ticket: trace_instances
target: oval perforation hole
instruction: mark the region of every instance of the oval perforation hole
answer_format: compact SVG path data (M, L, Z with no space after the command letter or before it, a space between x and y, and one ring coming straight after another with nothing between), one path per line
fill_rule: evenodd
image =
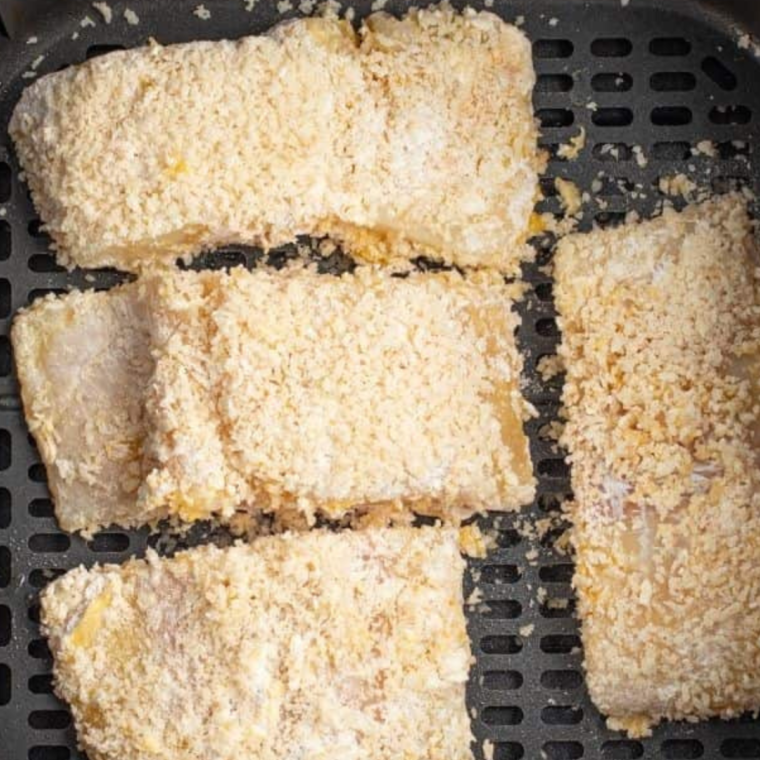
M37 730L56 729L63 729L68 727L71 723L71 717L68 711L62 710L36 710L29 713L28 722L30 727Z
M12 632L12 614L10 608L6 605L0 605L0 647L5 647L10 643Z
M724 758L728 758L732 760L742 758L740 759L760 758L760 739L750 738L731 738L723 741L720 746L720 752Z
M554 513L558 513L562 511L564 503L572 497L561 493L548 493L546 492L539 495L538 502L539 507L543 512Z
M727 106L717 106L712 108L709 113L709 118L711 122L717 125L747 125L751 120L752 113L750 109L743 105L731 105Z
M664 37L651 40L649 46L650 53L657 56L670 57L679 57L688 55L691 51L691 43L686 39L679 37Z
M95 552L121 552L127 550L130 544L130 540L128 535L121 533L99 533L92 539L87 544L90 549Z
M580 672L573 670L547 670L542 673L540 680L543 687L547 689L566 691L574 690L582 686L583 682L583 677Z
M54 509L52 501L48 499L35 499L29 503L28 509L30 516L37 518L51 518L54 514Z
M47 481L46 471L44 465L40 463L35 463L28 468L28 477L32 482L41 483L46 483Z
M626 214L623 212L614 212L604 211L606 212L601 212L595 215L594 220L599 227L603 229L619 226L625 223L626 219Z
M551 619L566 618L573 617L575 610L575 600L571 598L549 598L539 608L540 613L543 617Z
M702 61L701 67L703 72L717 85L724 91L734 91L739 83L736 77L724 64L714 57L710 56Z
M542 74L537 77L536 87L536 91L542 93L564 93L572 90L574 83L572 76L564 74Z
M52 673L46 673L44 674L37 674L29 678L28 683L28 688L31 693L36 694L49 694L53 693L53 678Z
M606 108L599 108L592 113L592 120L595 125L602 127L623 127L628 126L633 123L634 115L631 109L623 107L610 107Z
M489 619L514 619L519 617L522 613L522 605L518 600L487 600L483 603L484 607L482 617Z
M533 42L533 53L536 58L541 59L561 59L571 57L574 51L573 43L569 40L565 39L540 39Z
M5 377L11 374L11 366L12 366L10 342L6 336L0 336L0 377Z
M702 757L704 753L704 748L701 742L697 740L675 739L664 741L661 746L661 750L663 755L666 760L695 760Z
M502 655L517 654L522 650L523 646L522 640L517 635L490 635L481 639L480 644L481 651L485 654L494 655Z
M644 748L640 742L628 740L614 740L605 742L602 746L602 757L606 760L635 760L643 756Z
M11 284L9 280L2 278L4 279L0 279L0 318L5 319L11 314Z
M553 634L541 637L540 647L543 652L547 654L569 654L576 650L580 651L581 647L581 640L577 635L565 634Z
M494 749L493 760L521 760L524 756L524 748L520 743L514 742L498 742L494 744Z
M38 568L31 571L29 575L29 583L34 588L40 589L45 587L48 583L64 574L66 571L60 568L48 568L40 569Z
M583 709L573 706L559 706L553 705L545 707L541 710L541 718L542 722L548 725L576 725L582 721L583 717Z
M555 318L549 317L545 317L536 321L535 328L537 334L543 337L559 337L559 330Z
M0 706L4 706L10 703L12 690L12 674L10 668L4 664L0 664Z
M520 573L517 565L487 565L482 568L480 580L482 584L499 585L512 584L517 582L520 578Z
M52 254L35 254L30 257L28 264L29 269L34 272L43 273L63 272L66 271L64 267L60 266L55 258Z
M575 741L551 741L544 744L542 748L542 756L549 760L576 760L582 757L584 753L583 745Z
M12 188L12 176L10 166L4 162L0 162L0 204L6 203L11 200Z
M36 603L27 608L27 617L32 623L39 624L40 620L41 609L40 604Z
M741 157L745 157L751 155L751 146L749 142L740 140L721 142L716 145L719 155L722 160L729 160Z
M11 254L12 240L11 228L8 222L0 221L0 260L8 260Z
M732 192L740 191L751 186L751 181L748 177L736 176L719 176L712 179L710 184L712 189L715 194L724 194Z
M633 79L628 73L601 73L593 76L591 84L593 90L599 92L625 92L631 89L633 85Z
M523 719L523 712L521 708L517 706L489 706L484 709L482 713L482 720L485 724L497 726L512 725L519 725Z
M537 468L539 476L558 478L565 478L569 477L569 467L566 461L562 458L548 458L539 461Z
M575 117L572 110L559 108L551 108L547 109L540 109L535 113L540 123L542 128L546 129L551 128L559 128L571 126L574 122Z
M11 495L8 489L0 487L0 529L5 529L9 527L11 523Z
M658 106L657 108L653 108L651 116L652 124L659 127L681 127L687 124L691 124L692 116L691 110L685 106Z
M599 38L592 41L590 48L592 55L599 57L626 57L633 51L633 43L628 38Z
M44 639L35 639L30 641L27 648L28 654L33 658L39 660L52 660L52 656L47 643Z
M489 690L498 691L517 690L523 685L523 677L521 673L513 670L507 671L489 671L483 674L482 687Z
M9 468L11 464L11 436L9 431L4 429L0 429L0 470L4 470Z
M632 147L624 143L616 143L606 142L595 145L592 152L595 159L602 161L618 161L622 162L631 160L632 156Z
M12 567L12 559L10 550L8 547L0 546L0 588L7 588L11 581Z
M539 569L539 577L541 581L552 583L570 583L572 579L574 571L574 565L567 563L558 563L560 564L546 565Z
M691 72L656 72L650 78L650 88L655 91L663 92L693 91L696 87L696 78Z
M42 533L33 535L29 538L28 543L30 550L36 553L61 553L67 551L70 546L70 539L67 535L58 533Z
M69 749L63 746L41 745L30 747L28 754L28 760L69 760L71 753Z
M684 161L691 157L691 146L688 142L680 141L670 141L666 142L657 142L652 146L651 155L654 160L676 161Z

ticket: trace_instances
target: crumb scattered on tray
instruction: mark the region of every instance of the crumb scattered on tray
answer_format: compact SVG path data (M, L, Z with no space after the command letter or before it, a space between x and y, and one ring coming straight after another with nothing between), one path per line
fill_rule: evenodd
M293 6L290 0L279 0L276 7L279 14L282 15L292 10Z
M207 20L211 18L211 13L202 3L194 9L193 14L197 17L202 20Z
M586 131L581 125L579 134L573 137L566 143L561 145L556 154L561 158L571 161L577 159L582 150L585 148L586 142Z
M33 45L38 43L38 37L34 36L32 36L27 39L26 44L29 45Z
M96 25L94 20L90 16L86 16L80 20L80 27L84 28L89 27L95 27Z
M632 149L633 154L637 165L641 168L645 168L649 162L645 155L641 146L639 145L634 145Z
M718 151L716 144L710 140L702 140L693 147L691 151L693 155L704 155L713 158L717 157Z
M564 365L562 359L557 355L545 355L539 361L537 367L539 373L544 381L546 382L559 375L564 371Z
M660 191L664 194L673 197L679 196L687 198L697 189L697 185L688 177L684 174L680 173L672 176L661 177L658 186Z
M123 15L126 22L130 25L139 25L139 18L137 14L130 8L126 8Z
M113 17L113 12L110 6L107 2L93 2L92 7L96 9L100 13L104 20L106 24L111 24Z
M559 193L561 204L567 215L574 216L582 209L582 197L578 188L572 181L558 177L555 181L555 185Z
M529 624L519 628L519 633L522 638L527 638L534 632L535 628L535 624Z

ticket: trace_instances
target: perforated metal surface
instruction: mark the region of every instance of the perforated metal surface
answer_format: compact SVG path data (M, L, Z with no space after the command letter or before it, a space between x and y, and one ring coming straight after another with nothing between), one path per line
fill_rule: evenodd
M734 32L691 0L633 0L624 9L618 0L523 0L496 0L493 9L510 22L521 16L532 40L539 80L534 103L544 128L542 141L552 152L541 210L560 212L552 178L569 177L590 194L584 224L617 222L628 209L650 214L663 197L656 189L659 177L683 172L718 191L737 185L759 186L751 165L758 143L760 63L737 46ZM630 741L608 730L588 700L582 680L580 642L573 612L570 560L553 549L554 529L541 540L526 539L517 527L557 514L570 488L563 456L538 431L557 414L560 379L543 383L535 368L539 358L553 353L558 339L549 276L540 268L550 260L549 241L543 241L539 261L525 270L532 289L521 309L524 324L518 337L526 356L528 395L542 415L530 425L533 454L540 482L538 502L524 514L484 521L499 531L499 548L485 560L471 563L465 594L477 587L484 603L470 608L470 630L477 661L468 690L479 759L486 739L494 744L493 760L601 758L760 758L760 723L749 718L726 723L664 725L645 741ZM0 759L7 760L64 760L79 757L67 710L51 694L50 653L39 635L37 593L50 578L82 562L120 561L145 550L147 533L105 532L89 543L57 531L41 465L21 415L7 337L13 312L45 292L76 287L109 287L120 278L112 272L67 274L55 267L7 143L0 145L0 599ZM250 14L243 0L206 0L212 18L205 21L192 14L197 2L131 0L127 5L139 15L140 25L128 25L123 18L124 2L113 2L114 20L109 26L89 3L61 4L39 24L37 44L0 42L0 138L33 61L44 55L36 70L44 73L109 50L112 45L133 46L153 36L165 43L262 32L281 18L274 1L259 0ZM588 132L587 147L575 163L556 159L556 149L582 127ZM214 259L228 264L253 263L252 252L230 252ZM707 138L717 144L718 156L691 155L691 148ZM368 12L368 2L354 3L357 19ZM391 1L387 9L401 12L405 4ZM88 15L96 26L79 25Z

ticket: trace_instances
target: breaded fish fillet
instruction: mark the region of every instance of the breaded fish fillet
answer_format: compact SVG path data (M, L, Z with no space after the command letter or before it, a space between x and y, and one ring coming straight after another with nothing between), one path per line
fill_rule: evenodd
M331 533L285 534L222 550L208 545L163 561L153 554L125 565L75 569L49 585L42 595L42 621L54 656L56 692L71 705L80 743L92 760L218 760L298 758L469 760L471 735L464 697L470 657L462 605L462 564L454 531L427 528Z
M480 510L516 508L534 498L534 478L523 423L530 411L519 390L521 362L513 337L518 318L512 313L510 293L500 276L482 273L467 280L454 273L416 273L402 279L372 268L360 268L355 275L323 276L306 269L174 273L154 279L153 343L156 366L146 404L150 432L146 448L154 466L141 492L141 510L150 511L164 505L189 521L215 513L228 518L237 509L289 510L313 523L316 513L336 519L354 510L385 520L389 514L416 511L458 520Z
M337 18L304 19L280 25L266 36L120 51L42 78L25 91L9 125L38 209L65 265L139 270L232 242L272 246L293 240L297 234L333 235L373 261L426 254L458 265L499 268L512 272L531 249L525 245L541 166L531 101L534 78L530 45L522 33L490 13L458 12L444 6L412 12L400 21L384 14L372 15L358 33Z
M148 521L148 516L136 513L135 498L141 480L144 428L143 405L146 386L153 370L149 341L149 318L137 284L129 284L108 292L74 292L62 297L49 297L20 312L13 323L12 341L27 422L47 469L48 484L54 498L57 518L64 530L89 532L113 523L132 527Z
M571 508L577 561L575 584L579 597L588 684L594 701L613 726L641 736L662 719L728 717L760 708L760 495L759 456L760 323L757 258L744 199L730 195L645 223L569 237L560 242L556 260L557 298L563 332L562 355L568 371L564 397L568 420L564 440L571 453L575 501Z

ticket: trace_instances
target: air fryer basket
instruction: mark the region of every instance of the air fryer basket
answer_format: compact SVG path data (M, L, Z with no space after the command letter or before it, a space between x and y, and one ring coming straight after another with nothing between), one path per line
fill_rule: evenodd
M494 0L491 9L507 20L520 22L532 40L538 77L534 106L542 125L542 142L551 153L540 210L561 212L552 179L567 177L588 193L583 225L618 223L629 210L650 215L662 201L658 178L683 173L717 193L737 186L760 190L753 163L760 121L760 61L737 22L760 29L760 2L745 0ZM111 2L112 23L86 1L25 0L11 27L16 39L0 38L0 580L0 760L67 760L79 757L68 711L52 694L50 653L39 632L37 594L49 579L81 563L120 562L154 544L160 551L169 542L143 532L105 531L89 542L58 531L42 466L23 419L8 338L13 313L44 293L79 287L108 288L122 278L114 272L68 273L57 267L35 215L6 134L7 121L24 85L33 77L117 48L142 44L151 36L165 43L260 33L284 18L300 14L297 1L205 0L211 18L196 16L197 0L120 0ZM467 696L477 740L475 756L482 759L485 739L493 744L493 760L572 760L576 758L760 758L760 721L749 716L731 722L662 724L648 740L634 741L608 730L587 697L581 667L582 655L571 591L572 561L553 546L561 526L537 537L530 527L550 516L556 521L570 489L563 453L540 431L557 417L561 378L544 381L536 369L540 358L554 353L558 338L550 275L551 239L540 240L538 261L524 270L531 291L520 309L524 321L518 337L526 358L527 394L541 414L529 427L539 486L537 501L526 512L482 520L499 538L499 546L486 559L471 562L464 593L477 589L485 604L469 607L469 626L476 660ZM587 132L586 146L577 161L559 160L555 150L582 129ZM215 265L253 264L259 257L249 250L232 250L204 258ZM370 11L368 0L352 3L357 21ZM716 145L716 155L691 150L707 139ZM405 2L389 0L385 10L403 12ZM135 11L140 23L127 24L124 9ZM194 531L192 540L202 540L203 529Z

